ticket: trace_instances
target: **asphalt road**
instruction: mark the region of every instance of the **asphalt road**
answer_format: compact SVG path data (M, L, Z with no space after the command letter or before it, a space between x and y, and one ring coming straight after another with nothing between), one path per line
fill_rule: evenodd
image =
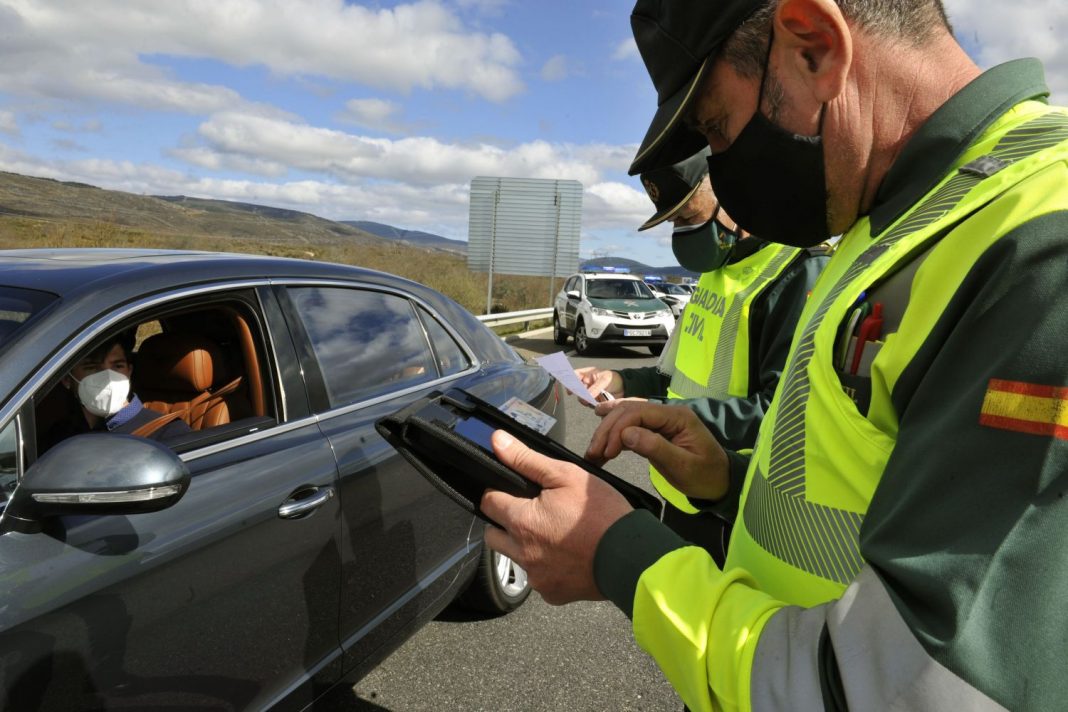
M611 604L587 602L552 608L534 592L521 609L507 616L487 620L473 619L466 612L448 609L355 686L352 697L340 705L346 711L468 710L607 711L680 711L683 705L651 659L634 644L628 619ZM607 349L591 358L577 357L570 343L565 349L574 366L597 365L614 368L656 364L646 349ZM565 403L568 428L566 446L582 453L599 419L571 397ZM649 488L646 465L639 457L627 453L606 468L636 484ZM512 343L523 355L540 355L560 350L547 334Z

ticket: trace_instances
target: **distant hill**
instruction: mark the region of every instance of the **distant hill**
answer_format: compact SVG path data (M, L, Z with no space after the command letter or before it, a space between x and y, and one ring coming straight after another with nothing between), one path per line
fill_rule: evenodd
M466 241L455 240L424 232L399 228L390 225L369 221L362 221L351 220L340 223L348 225L385 239L396 240L427 248L446 250L466 255L468 246Z
M699 275L678 265L672 265L660 267L650 266L634 260L618 257L607 256L581 261L579 270L586 271L602 271L605 267L620 268L626 268L631 274L642 275L653 275L665 277L688 277L696 279Z
M147 196L103 189L85 184L0 172L0 216L49 222L62 221L107 225L145 231L157 235L218 237L227 239L252 240L268 245L330 245L339 246L380 244L381 238L356 228L301 212L245 203L174 196Z

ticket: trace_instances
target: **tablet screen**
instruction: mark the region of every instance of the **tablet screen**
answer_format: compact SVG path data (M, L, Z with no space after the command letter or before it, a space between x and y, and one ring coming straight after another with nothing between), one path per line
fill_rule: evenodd
M491 442L491 436L496 428L474 417L467 418L458 418L453 428L454 432L472 441L490 454L494 454Z

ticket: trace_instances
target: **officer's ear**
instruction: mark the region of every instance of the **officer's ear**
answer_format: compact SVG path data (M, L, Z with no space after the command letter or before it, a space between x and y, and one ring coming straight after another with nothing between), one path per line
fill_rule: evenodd
M852 61L853 39L844 16L835 0L781 0L774 17L774 42L781 47L771 49L780 51L779 74L783 81L799 82L815 104L824 105L843 94Z

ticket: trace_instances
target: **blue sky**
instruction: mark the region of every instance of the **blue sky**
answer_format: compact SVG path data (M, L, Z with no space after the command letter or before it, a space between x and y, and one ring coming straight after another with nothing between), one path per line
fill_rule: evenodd
M655 106L655 96L629 33L630 0L425 0L418 2L345 3L340 0L98 0L81 2L0 0L0 170L81 182L142 194L185 195L251 202L302 210L331 219L373 220L466 240L468 186L475 175L577 179L584 184L582 256L610 254L630 257L656 266L673 264L667 226L638 234L635 229L653 211L647 197L626 169ZM1013 3L948 0L947 7L962 43L984 68L1016 56L1037 56L1044 61L1056 102L1068 100L1068 4L1061 0L1019 0Z

